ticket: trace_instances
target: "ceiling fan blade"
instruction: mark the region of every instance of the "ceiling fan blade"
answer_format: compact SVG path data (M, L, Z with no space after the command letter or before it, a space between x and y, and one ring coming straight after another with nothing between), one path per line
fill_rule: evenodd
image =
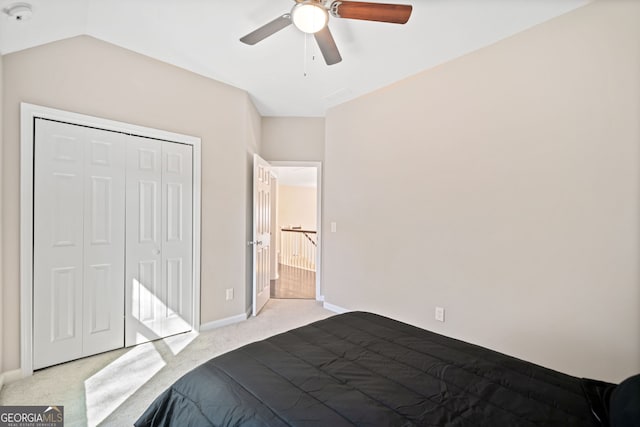
M246 44L250 45L254 45L259 42L292 24L291 17L289 13L288 13L281 16L250 33L241 38L240 41Z
M315 39L322 53L324 58L327 65L333 65L342 61L342 58L336 44L334 39L328 27L326 25L323 29L314 34Z
M336 1L331 4L330 9L333 16L341 18L353 19L391 23L404 24L409 21L412 11L412 6L408 5L390 4L352 1Z

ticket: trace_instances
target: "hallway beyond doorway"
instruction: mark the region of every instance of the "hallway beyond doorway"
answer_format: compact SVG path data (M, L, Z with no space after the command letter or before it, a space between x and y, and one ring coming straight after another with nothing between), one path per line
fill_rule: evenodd
M316 272L302 269L281 264L278 264L279 278L276 280L271 280L271 298L290 299L315 299L316 289Z

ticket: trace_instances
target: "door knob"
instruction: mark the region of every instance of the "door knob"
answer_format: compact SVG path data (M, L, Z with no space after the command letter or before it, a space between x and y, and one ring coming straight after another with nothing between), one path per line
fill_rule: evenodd
M159 249L154 249L153 251L154 255L159 255L161 254L161 250Z

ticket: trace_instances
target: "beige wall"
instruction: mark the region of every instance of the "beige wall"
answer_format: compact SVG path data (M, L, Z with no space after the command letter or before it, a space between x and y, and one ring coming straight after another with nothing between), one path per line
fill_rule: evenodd
M323 161L324 157L325 131L325 118L279 117L263 117L262 122L262 141L261 156L270 161Z
M373 310L448 335L467 340L572 374L616 381L640 371L639 201L640 189L640 1L599 2L589 5L486 48L331 110L327 117L323 227L328 231L330 222L337 222L338 232L324 234L323 283L326 301L346 308ZM446 323L434 321L434 306L446 308Z
M201 319L204 323L244 313L246 308L247 234L246 217L248 198L248 152L259 150L260 122L247 94L243 91L89 37L84 36L57 42L4 56L4 81L3 230L4 353L4 372L19 367L19 117L19 105L22 101L199 137L202 141L202 308ZM234 288L236 297L231 301L225 301L225 288Z
M309 230L316 230L317 224L317 195L316 188L312 187L289 186L285 185L278 185L278 228L293 226L300 226L304 229Z

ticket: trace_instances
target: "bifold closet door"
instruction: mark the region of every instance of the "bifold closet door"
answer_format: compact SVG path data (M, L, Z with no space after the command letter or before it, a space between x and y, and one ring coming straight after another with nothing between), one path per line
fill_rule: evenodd
M125 187L123 142L120 134L37 118L35 128L34 159L33 336L34 354L33 365L36 369L121 347L124 340L123 308L124 304L124 191Z
M163 335L167 336L191 330L193 311L193 254L193 172L192 147L184 144L170 143L163 143L162 180L163 195L162 202L162 237L163 241L162 252L163 279L162 286L165 293L166 311L163 312Z
M127 210L126 214L127 240L125 302L126 322L125 343L129 346L191 330L193 297L192 292L192 150L191 146L132 136L127 138Z

